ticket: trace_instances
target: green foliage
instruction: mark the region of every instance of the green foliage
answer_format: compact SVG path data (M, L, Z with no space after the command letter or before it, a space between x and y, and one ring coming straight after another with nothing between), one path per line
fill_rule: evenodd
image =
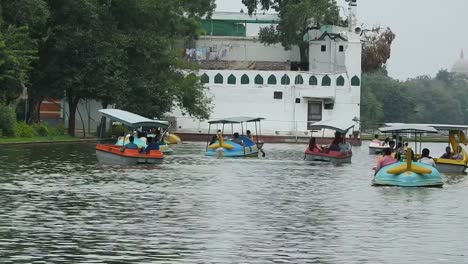
M30 126L34 129L34 130L38 136L49 136L50 134L49 128L46 124L42 123L37 123Z
M65 135L66 131L66 129L64 125L61 124L56 126L50 127L48 127L49 132L49 136L61 136Z
M15 125L15 136L20 137L34 137L38 136L38 135L34 129L29 125L23 122L17 122Z
M361 124L362 128L377 128L381 123L392 122L431 123L454 124L464 124L468 122L468 79L464 76L455 74L442 70L433 78L426 76L419 77L402 82L389 77L385 71L379 71L372 73L363 74L361 94Z
M0 130L2 130L2 135L5 136L11 137L15 136L15 128L16 116L14 110L10 107L5 105L0 102Z
M362 38L362 51L361 55L362 59L361 67L363 72L372 72L382 70L391 55L391 45L395 39L396 35L392 32L390 28L383 30L380 28L376 28L369 30L364 30Z

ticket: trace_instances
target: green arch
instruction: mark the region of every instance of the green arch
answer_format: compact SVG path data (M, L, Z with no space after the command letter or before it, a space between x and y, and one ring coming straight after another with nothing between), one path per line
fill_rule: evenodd
M270 75L267 81L268 84L276 85L277 83L276 77L272 74L273 75Z
M290 79L288 75L286 74L285 73L281 79L281 84L284 85L289 85L290 83Z
M304 82L303 77L301 75L297 75L295 78L295 84L303 84Z
M354 86L360 86L360 78L357 76L353 76L355 77L352 77L351 81L351 85Z
M331 86L331 78L327 75L325 75L322 79L322 86Z
M336 81L336 86L344 86L345 82L345 80L343 76L339 76Z
M309 79L309 85L314 85L315 87L318 83L318 81L316 77L315 76L311 76Z
M201 83L209 83L209 76L205 73L200 77Z
M257 84L263 84L264 82L263 77L259 74L257 74L254 80L254 83Z
M230 84L236 84L236 77L232 74L231 73L227 80L227 83Z
M215 75L214 79L214 83L218 84L222 84L223 82L223 76L219 73Z
M245 74L243 74L241 78L241 84L249 84L249 80L250 81L248 76Z

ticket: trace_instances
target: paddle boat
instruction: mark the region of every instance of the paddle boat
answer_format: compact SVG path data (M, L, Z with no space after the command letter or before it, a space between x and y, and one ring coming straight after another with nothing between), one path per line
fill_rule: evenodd
M106 164L127 165L146 164L157 164L162 163L164 153L159 150L151 150L148 154L144 153L140 153L140 149L130 149L124 148L124 140L121 140L119 145L115 144L96 144L96 155L99 161L100 162ZM168 126L168 122L149 119L127 111L116 109L102 109L98 111L106 117L119 122L125 126L134 129L141 127L156 127L167 128ZM145 142L144 146L146 146Z
M383 167L377 172L375 174L373 181L373 185L380 186L418 187L442 187L443 181L440 173L437 168L427 164L413 161L413 150L408 146L405 157L394 163ZM383 128L379 128L381 132L408 133L415 133L415 140L417 140L417 135L419 134L420 138L422 133L437 133L437 130L432 127L419 126L403 124ZM417 141L415 142L415 153L417 150Z
M374 155L381 154L385 148L389 147L387 146L382 146L381 144L373 142L372 141L369 145L369 154Z
M264 143L258 138L258 132L260 129L260 121L265 118L239 117L233 117L222 119L209 121L209 126L208 135L210 135L211 127L213 125L222 125L222 129L219 129L216 135L209 139L206 147L205 156L230 157L258 157L259 150L264 155L262 148ZM256 132L255 139L255 142L253 137L251 138L244 134L244 126L247 130L247 124L254 123ZM225 125L231 125L232 136L228 137L224 137L224 131ZM240 125L242 134L234 133L233 124Z
M310 128L313 130L323 130L324 134L326 128L327 129L335 131L335 138L333 142L330 146L324 146L326 145L318 146L315 142L315 137L312 136L308 145L305 151L305 160L310 161L320 161L331 162L335 164L350 163L352 155L351 145L346 142L346 135L348 131L354 127L355 124L332 121L320 121L311 125Z
M147 134L148 138L150 136L154 138L158 137L160 151L163 152L164 155L168 155L173 154L174 151L169 145L171 141L171 144L176 144L181 142L180 138L177 136L173 134L169 134L168 131L172 125L173 124L169 124L164 130L163 132L158 135L154 134ZM147 146L146 142L146 138L139 138L135 137L134 139L134 143L138 145L138 147L145 147ZM118 141L117 141L116 145L123 145L129 143L129 134L124 137L119 137ZM167 122L165 121L159 121L162 122Z
M464 125L435 124L410 124L413 125L426 126L435 128L438 132L445 131L449 131L448 144L452 150L454 155L459 153L459 146L461 149L462 159L440 158L434 158L437 168L440 173L447 173L460 174L464 173L468 165L468 154L466 138L464 132L464 131L468 130L468 126ZM397 123L386 123L386 125L391 126L399 125Z

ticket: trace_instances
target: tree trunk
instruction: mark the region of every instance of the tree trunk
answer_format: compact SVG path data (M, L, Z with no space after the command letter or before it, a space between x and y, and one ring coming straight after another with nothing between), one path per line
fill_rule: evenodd
M308 43L304 43L299 45L300 53L300 59L302 64L307 63L309 63L309 56L308 52L309 48L309 44Z
M100 139L105 138L106 130L106 125L107 125L106 121L106 117L104 116L102 116L100 123L98 127L98 136ZM105 109L107 108L108 104L107 102L102 102L102 108Z
M29 124L32 123L36 123L40 122L40 108L41 104L44 99L44 97L43 96L30 94L28 97L28 104L27 121Z
M76 112L79 101L79 98L74 98L71 96L69 96L68 99L69 111L68 130L68 134L71 136L75 136L75 132Z

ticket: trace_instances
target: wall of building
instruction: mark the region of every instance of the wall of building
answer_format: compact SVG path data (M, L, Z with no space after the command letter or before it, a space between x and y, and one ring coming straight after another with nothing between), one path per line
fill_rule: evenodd
M269 135L306 135L310 133L307 128L307 110L309 101L317 101L322 102L322 120L337 119L349 123L355 117L359 117L359 105L354 102L353 92L361 87L350 85L350 79L345 73L328 75L309 72L275 71L238 71L234 70L214 71L207 70L199 72L201 75L206 74L209 78L209 96L215 97L211 119L218 119L236 116L263 117L267 119L262 122L262 133ZM208 123L195 120L184 114L179 109L170 114L177 120L177 132L206 133L208 129ZM281 85L281 78L286 74L292 82L288 85ZM345 86L337 86L336 82L339 76L345 77ZM236 84L227 84L227 78L231 75L236 76ZM326 86L321 84L326 75L331 79L331 86ZM267 84L268 78L272 75L276 77L276 84ZM241 84L242 75L249 76L249 84ZM214 83L215 77L219 73L223 78L222 83ZM260 75L263 79L263 84L255 84L254 79ZM309 80L313 75L318 81L317 85L310 85ZM296 84L295 80L298 75L302 76L304 84ZM333 103L333 109L324 109L324 102ZM274 99L274 92L282 92L282 99ZM211 129L218 129L221 127L214 127ZM234 130L240 131L240 127Z
M215 60L238 61L271 61L276 62L299 61L298 51L297 47L290 50L285 50L280 44L270 45L264 45L256 37L247 37L245 38L235 37L203 36L198 40L197 40L195 48L190 51L186 51L186 53L191 53L190 57L195 60Z

